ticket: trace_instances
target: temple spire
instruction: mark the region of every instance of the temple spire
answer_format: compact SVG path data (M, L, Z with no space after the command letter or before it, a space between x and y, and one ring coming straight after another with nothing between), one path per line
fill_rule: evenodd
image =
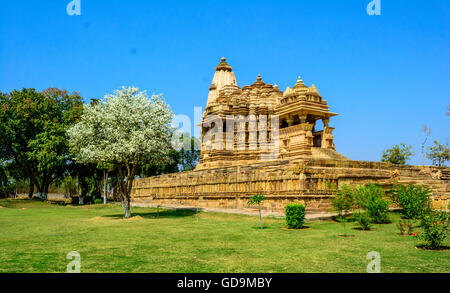
M227 64L225 57L222 57L220 62L216 68L212 83L209 89L210 91L208 95L207 107L211 106L217 99L219 95L219 91L223 89L226 86L232 85L233 86L237 86L237 82L234 73L231 66Z

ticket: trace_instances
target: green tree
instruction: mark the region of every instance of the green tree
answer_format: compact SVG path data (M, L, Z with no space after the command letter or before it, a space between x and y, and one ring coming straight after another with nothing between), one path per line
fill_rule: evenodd
M144 163L158 164L169 160L168 153L171 147L170 143L172 131L171 123L173 114L168 105L163 101L162 96L153 95L150 99L145 92L140 92L137 88L131 87L123 89L115 91L113 95L106 95L103 101L89 105L85 105L81 121L68 130L70 144L72 151L75 155L74 159L81 164L96 163L105 163L112 164L117 172L117 182L120 192L120 197L124 211L125 218L131 217L130 203L131 199L131 191L135 177Z
M431 160L432 160L433 164L437 166L445 166L445 164L450 158L450 149L447 142L445 145L440 143L439 141L435 140L434 142L434 146L430 147L426 157Z
M16 181L27 179L30 184L29 193L30 199L33 195L34 185L37 174L37 162L31 159L28 155L30 150L29 143L39 132L39 127L38 123L44 98L42 94L32 89L23 89L20 91L15 90L10 93L0 93L0 158L8 162L7 167Z
M38 191L38 195L41 199L46 200L49 186L54 180L62 178L66 173L68 161L70 154L66 131L80 118L82 111L82 98L77 93L71 94L64 90L60 90L55 88L50 88L42 92L44 99L40 116L39 127L40 131L28 142L30 149L27 155L30 160L37 162L38 175L35 181Z
M414 154L412 151L412 146L407 146L406 144L402 143L399 145L395 145L390 149L384 150L383 153L381 161L384 162L388 162L394 164L405 165L406 163Z
M335 197L331 198L331 204L334 211L338 213L339 220L343 223L344 227L344 237L346 234L346 223L348 220L348 214L353 210L355 203L355 189L352 185L343 184L338 191Z
M6 170L4 162L3 163L0 159L0 198L9 196L13 191L13 187L8 177L7 170Z
M64 175L69 155L69 151L66 136L66 130L79 118L82 108L82 98L76 93L70 94L66 91L54 88L50 88L39 93L33 89L14 90L9 94L0 94L0 157L10 161L9 168L15 171L10 173L17 179L28 178L30 183L29 197L33 195L34 184L37 188L39 196L45 200L47 196L49 184Z
M260 229L263 229L262 216L262 205L265 199L266 198L262 195L255 195L248 200L248 205L251 206L255 205L258 206L259 211L260 223Z
M179 154L179 162L181 171L189 171L194 170L196 166L198 163L200 156L200 149L201 143L199 139L193 136L191 137L190 138L190 144L188 148L184 147L180 149ZM189 137L189 133L184 133L181 138L182 140L185 136Z

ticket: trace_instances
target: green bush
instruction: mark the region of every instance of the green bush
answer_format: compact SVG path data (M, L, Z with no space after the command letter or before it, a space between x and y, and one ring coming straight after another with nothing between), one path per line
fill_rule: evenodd
M355 218L357 222L362 230L370 230L372 220L369 214L370 213L364 212L363 213L359 213L355 215Z
M306 210L304 205L296 203L292 203L294 204L287 204L285 208L286 222L289 228L294 229L298 229L302 228L305 220L305 210Z
M335 197L331 199L331 204L333 208L333 210L339 214L339 217L344 218L348 212L349 212L353 209L354 205L354 198L355 188L350 185L345 184L340 187L340 188Z
M431 208L431 191L429 188L418 185L413 185L411 184L407 186L399 185L392 187L392 200L402 208L402 212L405 218L410 219L419 219L428 214Z
M390 222L389 217L389 209L390 201L383 199L385 193L383 188L377 185L371 184L363 186L358 186L355 197L358 205L368 213L373 222L378 224Z
M449 214L445 211L435 212L437 211L433 211L426 215L425 215L421 221L421 227L423 231L420 236L416 231L415 235L421 237L419 238L425 241L428 248L437 249L441 247L443 242L447 238L450 231L450 223L449 225L450 218Z

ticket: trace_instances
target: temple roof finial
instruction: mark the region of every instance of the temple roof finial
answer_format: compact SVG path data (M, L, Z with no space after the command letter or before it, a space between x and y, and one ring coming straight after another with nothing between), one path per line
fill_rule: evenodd
M299 88L306 87L303 82L302 78L299 76L296 84L294 87L295 88Z
M231 66L227 64L226 59L227 58L223 57L222 56L221 61L217 67L216 66L216 71L224 70L225 71L232 71L232 67Z

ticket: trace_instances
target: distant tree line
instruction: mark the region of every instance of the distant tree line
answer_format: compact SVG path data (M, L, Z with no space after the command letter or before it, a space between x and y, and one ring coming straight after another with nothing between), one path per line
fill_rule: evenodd
M427 158L432 161L433 165L438 166L445 166L445 163L450 160L450 150L448 142L444 144L434 139L433 146L429 147L427 152L425 152L425 145L432 131L428 126L424 125L421 131L425 134L425 138L421 146L422 154L422 167L424 164L424 156L426 155ZM405 165L415 153L412 150L413 146L402 143L400 145L396 144L391 148L383 151L381 162L388 162L394 164Z

